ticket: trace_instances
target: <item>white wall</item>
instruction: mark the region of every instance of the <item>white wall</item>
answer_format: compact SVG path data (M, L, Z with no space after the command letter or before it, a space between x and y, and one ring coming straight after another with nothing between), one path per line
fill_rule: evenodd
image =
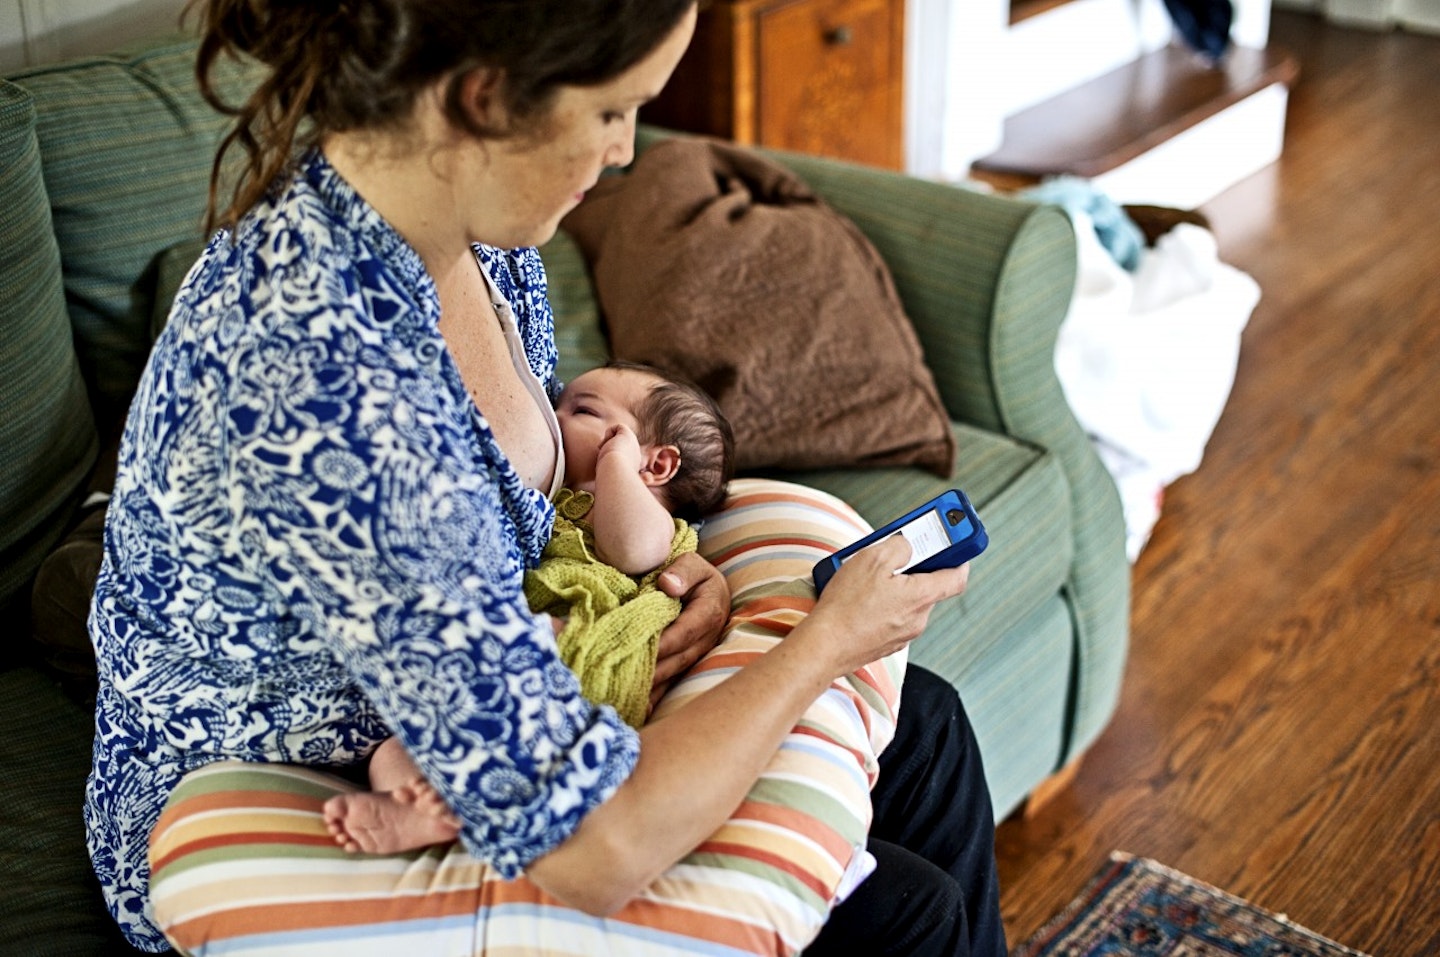
M1173 31L1161 0L1074 0L1009 27L1009 0L908 0L906 101L907 169L917 175L951 179L963 178L973 160L998 148L1004 119L1018 111L1114 69L1169 42ZM1262 49L1268 41L1270 0L1237 0L1231 35L1237 45ZM1409 3L1440 0L1394 0Z
M1006 73L1004 42L1008 28L1008 0L907 0L905 97L906 165L909 172L927 176L942 176L946 170L967 169L971 159L999 148L1004 101L994 95L996 78Z
M1417 32L1440 33L1440 0L1275 0L1276 6L1315 12L1323 15L1340 25L1361 27L1380 30L1400 27Z
M0 71L8 71L87 54L107 52L134 40L176 31L184 0L0 0Z

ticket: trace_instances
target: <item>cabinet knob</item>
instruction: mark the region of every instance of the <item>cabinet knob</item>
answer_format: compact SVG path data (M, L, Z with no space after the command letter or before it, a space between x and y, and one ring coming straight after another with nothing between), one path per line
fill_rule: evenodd
M824 34L824 40L828 45L837 46L843 46L848 45L854 40L853 31L848 25L841 25L826 30Z

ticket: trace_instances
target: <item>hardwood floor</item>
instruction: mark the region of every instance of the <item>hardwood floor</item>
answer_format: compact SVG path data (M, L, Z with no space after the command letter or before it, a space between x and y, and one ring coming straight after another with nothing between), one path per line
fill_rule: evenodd
M1002 823L998 838L1003 910L1012 945L1025 938L1072 897L1113 848L1152 857L1378 957L1440 955L1440 92L1440 37L1344 30L1304 14L1276 11L1270 40L1296 53L1302 74L1292 91L1285 152L1279 163L1233 188L1206 207L1226 260L1256 277L1264 295L1246 331L1235 389L1200 469L1171 486L1154 537L1135 567L1132 650L1120 709L1067 788L1032 816Z

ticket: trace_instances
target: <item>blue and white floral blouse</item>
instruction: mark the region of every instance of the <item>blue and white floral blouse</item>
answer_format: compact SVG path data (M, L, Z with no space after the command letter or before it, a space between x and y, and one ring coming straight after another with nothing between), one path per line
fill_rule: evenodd
M131 941L148 950L166 946L148 913L147 838L171 790L185 772L221 758L327 766L355 763L394 732L463 822L462 841L509 877L561 842L629 775L638 756L638 737L610 709L591 706L557 653L550 625L529 614L522 590L522 570L538 561L553 515L544 493L524 487L469 397L440 335L438 296L416 253L314 152L295 179L210 246L185 283L130 410L90 623L99 669L96 740L85 810L90 853L110 908ZM552 320L538 253L476 247L476 256L513 311L528 364L553 397L558 390Z

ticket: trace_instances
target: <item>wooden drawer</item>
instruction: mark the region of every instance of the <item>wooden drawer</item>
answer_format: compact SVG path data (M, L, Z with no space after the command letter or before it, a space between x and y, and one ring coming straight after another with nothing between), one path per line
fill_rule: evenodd
M903 167L903 88L904 0L717 0L702 12L694 41L661 97L641 111L646 122L735 139L739 142L829 156L898 169Z

